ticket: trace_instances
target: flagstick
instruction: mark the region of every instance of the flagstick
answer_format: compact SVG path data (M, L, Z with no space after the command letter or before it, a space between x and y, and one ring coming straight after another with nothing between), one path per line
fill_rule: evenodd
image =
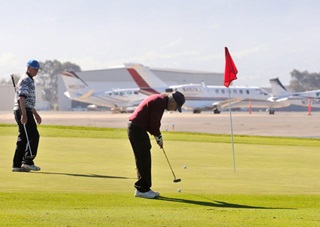
M234 146L233 135L232 120L231 113L230 94L229 86L232 81L236 79L237 79L236 75L238 72L238 71L235 65L229 52L227 47L225 47L225 57L226 61L224 79L224 84L228 89L228 100L229 104L230 122L231 128L232 146L233 158L234 168L234 172L236 171L235 164Z
M232 145L233 160L234 168L234 172L236 172L235 160L234 149L234 144L233 133L232 118L231 110L230 97L230 90L228 86L228 98L229 106L230 122L231 131Z

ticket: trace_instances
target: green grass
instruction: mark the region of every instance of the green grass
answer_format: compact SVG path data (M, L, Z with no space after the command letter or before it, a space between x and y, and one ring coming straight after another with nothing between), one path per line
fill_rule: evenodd
M11 173L11 166L17 131L15 125L0 125L0 144L2 164L0 168L0 214L1 226L154 226L320 226L320 183L319 178L320 164L319 140L275 137L255 137L235 135L235 149L236 173L233 169L232 152L230 135L215 135L194 133L164 132L165 150L177 176L183 180L177 184L172 183L173 177L163 154L152 138L153 180L153 189L161 193L160 199L152 200L133 198L133 186L136 177L133 154L124 129L112 129L81 127L47 126L39 126L41 136L39 151L36 163L42 167L42 171L29 173ZM176 190L181 189L181 194Z
M37 226L154 226L317 226L319 222L319 204L313 200L317 199L313 196L283 196L275 195L271 196L251 195L207 195L183 194L177 195L173 194L169 194L156 200L136 199L126 193L106 193L102 194L94 193L32 193L22 193L0 194L0 199L5 199L10 206L0 213L0 218L3 223L9 223L14 221L16 226L24 226L28 223L33 223ZM30 202L27 209L22 209L21 206L26 201Z

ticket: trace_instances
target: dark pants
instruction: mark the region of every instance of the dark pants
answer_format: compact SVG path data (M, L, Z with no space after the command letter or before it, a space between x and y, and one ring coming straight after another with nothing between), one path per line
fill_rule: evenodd
M19 132L16 144L15 155L14 153L13 163L13 167L15 168L19 168L23 164L33 165L34 163L33 161L37 154L38 146L40 137L37 129L37 125L34 119L34 118L33 114L31 110L27 109L27 112L26 110L28 120L26 125L27 134L30 142L30 146L32 153L32 157L29 148L29 146L27 146L27 139L24 128L23 124L21 122L21 117L20 110L15 110L14 113L15 119L18 125Z
M130 142L134 153L137 172L138 181L136 181L134 186L137 190L141 192L145 192L149 191L152 185L151 176L151 145L148 133L146 131L131 123L129 123L127 131Z

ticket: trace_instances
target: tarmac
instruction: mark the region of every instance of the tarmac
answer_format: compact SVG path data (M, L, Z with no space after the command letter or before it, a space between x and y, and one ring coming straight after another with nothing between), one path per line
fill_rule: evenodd
M320 112L312 112L309 116L308 112L277 112L273 115L269 115L268 112L252 112L251 114L247 112L230 112L223 112L220 114L214 114L211 112L203 112L199 114L194 114L190 112L165 112L162 119L161 131L172 131L195 132L219 134L249 135L270 136L296 137L307 138L320 138ZM60 111L39 111L43 125L88 126L114 128L126 128L130 114L114 114L109 111L103 111L99 112L91 111L72 111L68 112ZM15 124L12 111L0 111L0 124Z

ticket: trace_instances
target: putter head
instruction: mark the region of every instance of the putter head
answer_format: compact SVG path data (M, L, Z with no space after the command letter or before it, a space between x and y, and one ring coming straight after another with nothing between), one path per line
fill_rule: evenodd
M29 160L33 160L35 156L33 155L29 156L25 156L25 158Z
M174 179L173 182L176 183L181 182L181 179Z

